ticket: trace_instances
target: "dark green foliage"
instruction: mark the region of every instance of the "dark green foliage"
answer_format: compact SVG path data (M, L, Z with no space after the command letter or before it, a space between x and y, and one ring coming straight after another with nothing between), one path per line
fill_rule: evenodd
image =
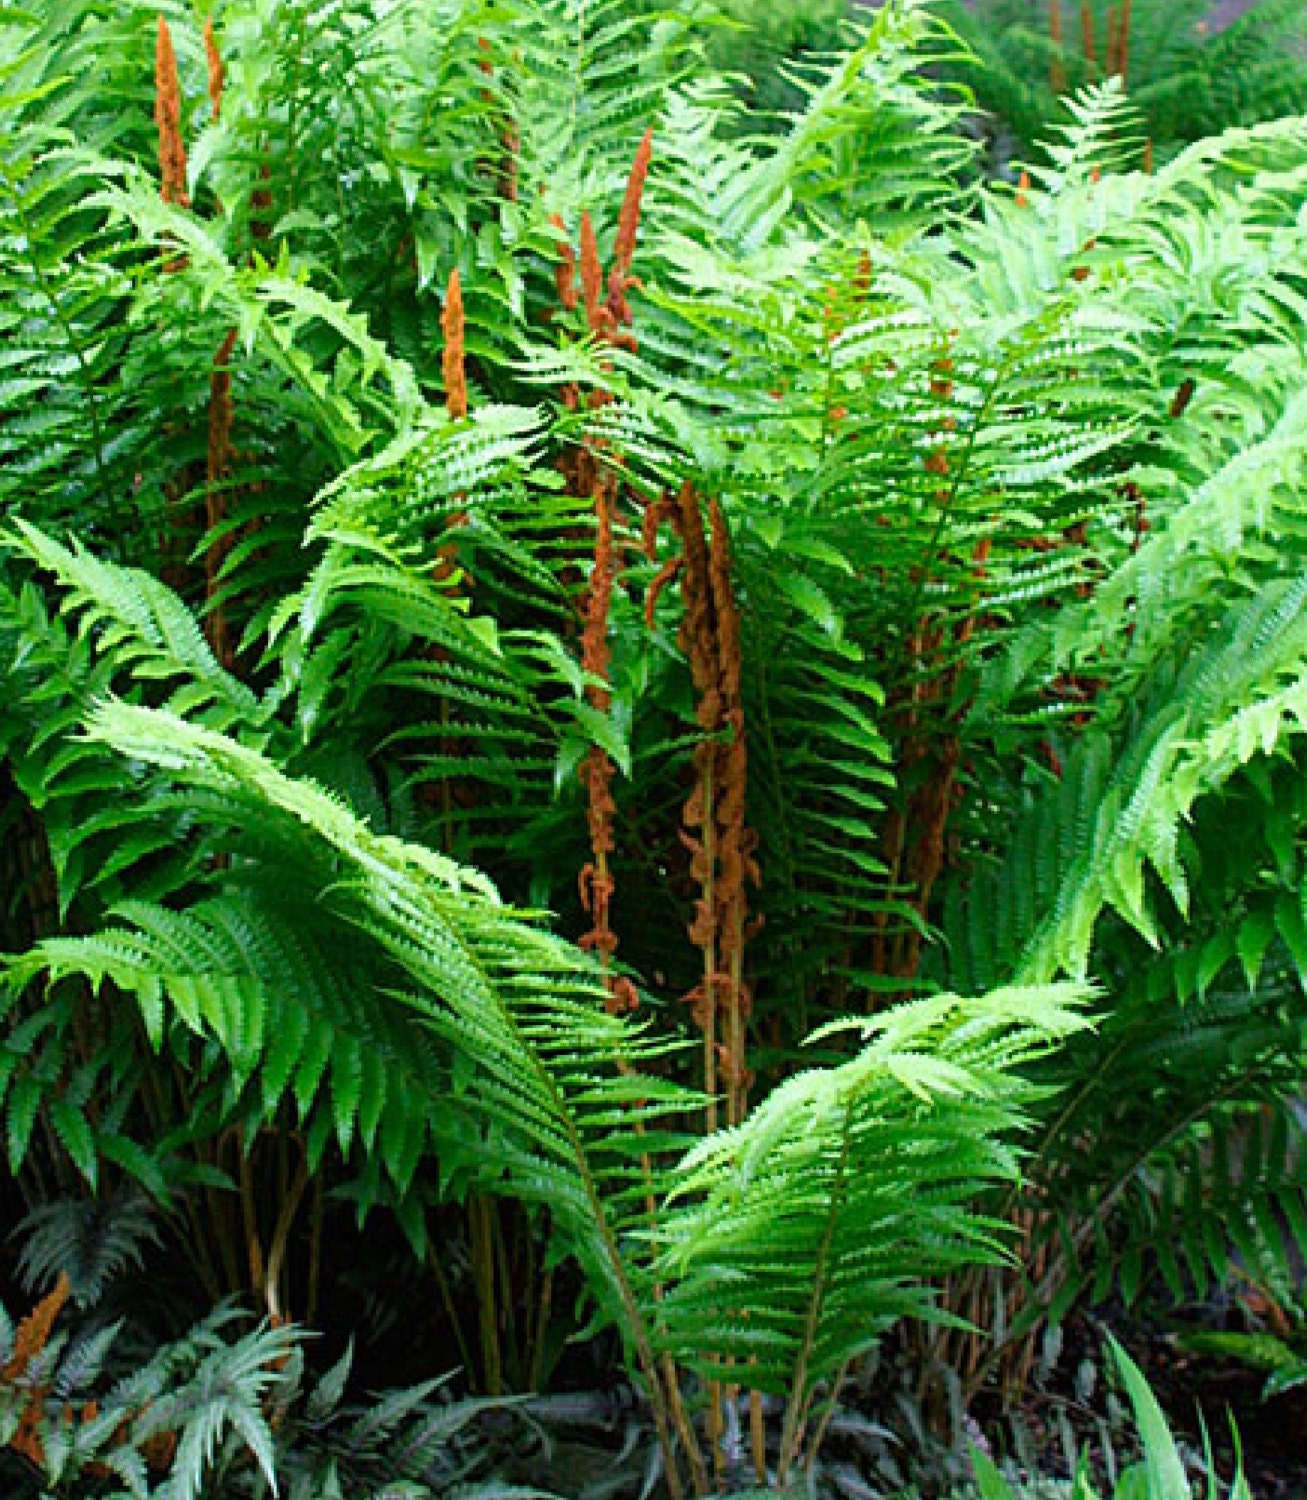
M1054 126L1065 118L1065 97L1124 72L1131 97L1158 160L1168 159L1185 146L1227 128L1301 112L1307 105L1307 15L1302 0L1257 0L1217 29L1211 0L1132 0L1128 7L1097 0L980 0L970 5L948 0L939 9L970 53L952 69L974 91L978 105L991 119L1003 171L1013 156L1021 163L1039 159ZM1124 8L1129 10L1129 37L1123 51L1117 24ZM1051 18L1054 5L1060 10L1061 43L1055 40Z
M74 1266L81 1272L75 1318L53 1297L40 1304L32 1320L18 1324L0 1307L0 1431L26 1460L4 1474L7 1495L136 1500L234 1500L284 1494L295 1500L375 1500L400 1494L414 1500L457 1495L462 1500L547 1500L538 1488L500 1484L489 1477L490 1465L512 1456L514 1444L485 1430L485 1416L505 1412L505 1402L451 1398L445 1379L379 1393L360 1403L347 1398L352 1347L320 1376L308 1368L311 1341L295 1328L253 1327L235 1308L221 1307L180 1337L158 1337L158 1306L143 1318L136 1310L141 1285L125 1287L132 1316L111 1318L105 1292L156 1233L139 1200L122 1200L89 1210L81 1203L63 1200L45 1205L32 1218L23 1256L34 1283L49 1285L52 1267Z

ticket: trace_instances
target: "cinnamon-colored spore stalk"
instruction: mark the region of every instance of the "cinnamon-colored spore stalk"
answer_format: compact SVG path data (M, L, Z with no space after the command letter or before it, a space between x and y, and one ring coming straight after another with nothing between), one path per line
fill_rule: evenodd
M465 364L466 356L465 312L459 273L456 268L450 275L441 320L444 343L442 354L442 371L445 387L447 411L452 419L461 420L468 415L468 401Z
M225 85L225 68L216 42L212 17L206 18L203 30L203 38L207 62L208 78L208 91L211 104L212 118L216 121L220 115L222 98Z
M163 201L185 207L191 206L186 186L187 160L181 132L181 99L177 62L170 30L164 17L159 16L157 33L155 79L156 87L155 116L158 129L161 194Z

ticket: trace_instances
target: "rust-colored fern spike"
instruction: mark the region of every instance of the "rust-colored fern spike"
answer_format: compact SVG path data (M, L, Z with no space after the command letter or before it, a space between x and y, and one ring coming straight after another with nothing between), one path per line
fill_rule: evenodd
M582 659L585 670L603 682L607 682L611 657L607 639L612 596L616 573L616 552L613 533L612 483L610 474L601 468L598 472L594 489L594 497L597 525L594 559L586 605L585 622L582 639ZM593 706L606 712L611 704L611 696L606 687L591 682L586 689L586 694Z
M616 325L629 326L633 320L627 295L633 283L630 272L637 241L643 197L652 158L653 131L650 127L644 133L629 175L620 212L609 283L608 308Z
M603 274L593 222L588 211L583 211L581 218L580 245L580 271L582 292L588 325L592 333L599 335L607 331L603 313L607 310L602 307L603 283Z
M442 369L447 410L452 419L461 420L467 417L468 411L465 359L465 312L459 273L456 268L450 273L441 319L441 325L444 342L442 357Z
M230 362L236 344L237 330L232 328L226 336L215 357L210 383L208 446L206 468L206 526L208 541L205 557L205 597L209 607L205 622L206 635L216 658L229 671L233 665L234 655L225 609L215 602L222 568L231 550L231 536L221 530L228 514L222 486L229 475L232 456L231 436L234 418Z
M677 497L673 520L682 548L679 573L685 610L679 640L689 662L696 693L696 718L703 735L694 752L695 783L684 809L682 839L691 855L691 874L699 890L689 936L703 954L702 981L687 997L703 1035L705 1092L709 1095L708 1124L716 1128L718 1080L725 1084L728 1123L742 1119L748 1082L744 1028L751 1001L743 980L743 957L747 931L746 882L757 882L758 874L746 821L747 755L741 699L739 634L725 518L715 500L709 507L711 536L705 533L698 493L687 483Z
M650 583L646 595L644 610L646 626L652 630L654 626L657 606L663 592L679 575L684 565L684 557L675 556L663 564Z
M728 1124L739 1124L745 1115L748 1081L744 1026L751 1009L751 997L742 977L748 915L746 883L759 884L759 869L753 857L753 838L746 819L747 771L746 725L741 692L741 657L738 608L735 600L727 525L716 498L710 504L711 535L709 557L717 642L718 672L723 729L729 732L728 742L717 744L719 793L717 802L719 874L717 892L719 908L719 963L725 980L727 1005L725 1047L728 1088Z
M619 223L614 249L614 267L624 275L629 272L633 259L639 227L643 195L652 159L653 131L652 127L645 131L629 175L619 216Z
M1029 194L1031 183L1031 179L1028 171L1022 170L1019 177L1015 200L1016 206L1020 208L1028 208L1030 203Z
M1081 9L1081 18L1082 40L1085 58L1092 65L1097 63L1097 54L1093 14L1090 0L1082 0Z
M718 1122L718 980L716 874L715 749L709 737L720 721L720 702L717 691L709 557L697 492L687 481L676 498L674 524L681 543L684 565L680 575L684 613L678 641L688 660L697 697L696 719L704 733L693 754L695 783L683 811L683 840L691 856L690 869L698 891L688 937L703 952L702 981L686 998L703 1035L703 1068L708 1130L714 1130Z
M558 261L555 271L555 280L560 303L566 312L573 312L580 303L580 293L577 283L576 255L567 236L566 227L560 214L551 214L550 223L559 231L558 250Z
M1129 66L1132 0L1122 0L1118 31L1118 46L1115 71L1122 81L1123 85L1127 83Z
M1050 40L1054 49L1054 55L1050 62L1050 84L1056 95L1065 92L1067 85L1066 73L1061 57L1061 51L1063 44L1063 32L1060 0L1050 0L1049 21Z
M212 15L206 18L203 30L203 39L207 62L208 88L212 118L216 121L220 115L222 97L225 85L225 69L215 36Z
M184 207L191 206L186 187L186 154L181 133L181 100L177 62L170 30L163 15L158 17L155 78L156 89L155 112L159 141L158 149L161 181L161 195L164 201Z
M0 1383L11 1383L20 1379L26 1374L32 1363L46 1348L56 1319L69 1299L71 1288L68 1274L61 1272L54 1288L20 1323L16 1332L13 1355L0 1371Z
M617 810L612 788L615 770L610 756L596 744L590 748L580 773L587 792L587 822L593 859L580 871L579 886L582 903L592 922L591 930L581 938L581 947L598 953L605 971L606 1005L612 1014L631 1008L637 999L632 986L607 972L619 942L611 923L611 903L616 889L609 858L615 850L614 821ZM614 538L615 486L611 471L601 467L596 470L593 489L596 518L595 552L586 604L581 657L586 671L597 680L587 684L586 695L592 707L605 714L612 705L608 685L611 657L608 636L613 591L617 573L617 551Z
M619 324L632 321L625 296L652 136L647 134L628 182L620 223L609 298L605 301L603 268L590 212L582 212L580 226L580 296L576 284L577 267L560 217L551 221L560 232L560 262L555 274L561 304L569 312L583 300L589 331L601 344L632 344L630 335L618 332ZM604 441L598 438L592 448L579 447L564 461L573 494L592 497L596 519L595 548L587 595L582 640L583 665L595 680L585 689L592 706L604 714L610 710L608 631L614 585L620 565L615 537L617 480L614 468L603 462ZM633 1007L639 1000L630 982L608 971L619 941L610 921L615 884L609 860L615 846L613 823L617 811L612 789L615 770L609 755L597 745L592 745L580 772L587 792L587 819L592 857L579 874L580 897L593 925L581 940L582 946L599 954L604 968L608 1010L615 1013ZM606 391L594 390L587 399L592 410L599 410L612 399ZM568 386L562 396L569 407L579 405L579 392Z

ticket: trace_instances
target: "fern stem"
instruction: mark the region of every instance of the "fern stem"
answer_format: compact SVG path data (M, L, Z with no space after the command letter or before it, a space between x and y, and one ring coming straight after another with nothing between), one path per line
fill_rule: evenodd
M663 1459L671 1500L684 1500L685 1493L669 1423L669 1413L676 1403L661 1383L659 1364L656 1359L646 1322L631 1284L624 1258L603 1205L588 1158L572 1117L554 1079L547 1069L537 1064L537 1076L553 1102L556 1116L566 1133L582 1184L584 1194L603 1244L611 1275L627 1320L627 1331L635 1358L649 1393L655 1430Z
M320 1170L314 1176L310 1220L308 1267L305 1320L309 1327L315 1326L320 1304L320 1296L323 1242L325 1222L325 1178Z
M298 1211L309 1182L307 1156L302 1152L294 1177L283 1199L271 1239L266 1263L265 1302L273 1326L280 1326L289 1315L289 1294L283 1297L281 1284L290 1237Z
M250 1290L257 1301L264 1299L267 1285L266 1264L258 1228L256 1194L253 1175L252 1153L246 1146L243 1127L238 1127L236 1133L236 1145L239 1160L238 1175L239 1193L245 1240Z
M830 1259L847 1176L852 1134L849 1107L845 1104L840 1153L830 1191L825 1224L814 1266L811 1291L802 1339L797 1356L785 1413L777 1470L777 1483L783 1489L789 1482L790 1472L798 1460L815 1390L808 1390L808 1369L820 1327L827 1269Z
M452 1293L444 1268L433 1244L428 1242L427 1253L427 1263L435 1277L443 1306L459 1350L461 1364L465 1370L470 1372L475 1369L475 1362Z
M554 1275L553 1270L546 1270L541 1278L530 1342L526 1384L529 1390L539 1391L542 1381L545 1347L552 1311Z
M468 1205L468 1228L473 1276L475 1284L482 1367L483 1388L488 1396L497 1397L504 1393L498 1309L498 1295L493 1234L498 1221L492 1215L489 1200L477 1193L470 1199Z
M750 1440L755 1479L760 1486L765 1486L767 1482L766 1445L765 1417L761 1391L752 1388L748 1394L750 1429Z
M814 1431L805 1462L805 1471L810 1477L814 1472L817 1461L831 1423L838 1408L838 1397L848 1377L852 1363L846 1359L831 1384L828 1395Z

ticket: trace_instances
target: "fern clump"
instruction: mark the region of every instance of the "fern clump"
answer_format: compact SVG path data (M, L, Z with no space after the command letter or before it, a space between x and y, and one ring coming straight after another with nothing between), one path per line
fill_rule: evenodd
M815 1462L847 1378L904 1319L919 1357L1016 1391L1034 1330L1084 1297L1218 1277L1232 1243L1272 1276L1301 1238L1293 1112L1307 946L1298 898L1303 710L1301 201L1307 137L1300 117L1245 125L1160 159L1130 79L1089 77L1017 188L984 182L966 93L944 81L957 41L925 0L890 0L794 69L784 118L758 121L713 68L706 17L603 0L225 1L201 28L185 8L38 3L2 17L0 275L7 346L0 383L0 736L6 833L0 1109L9 1168L41 1231L27 1269L89 1299L140 1238L79 1259L39 1215L52 1183L122 1202L143 1191L210 1301L241 1297L264 1328L231 1342L218 1322L176 1357L214 1414L192 1429L160 1393L137 1403L197 1474L238 1450L272 1483L279 1359L294 1361L289 1319L321 1314L330 1235L398 1224L440 1325L484 1392L539 1382L583 1331L611 1340L649 1412L668 1494L708 1493L733 1467L782 1486ZM1227 1205L1259 1204L1255 1235Z

